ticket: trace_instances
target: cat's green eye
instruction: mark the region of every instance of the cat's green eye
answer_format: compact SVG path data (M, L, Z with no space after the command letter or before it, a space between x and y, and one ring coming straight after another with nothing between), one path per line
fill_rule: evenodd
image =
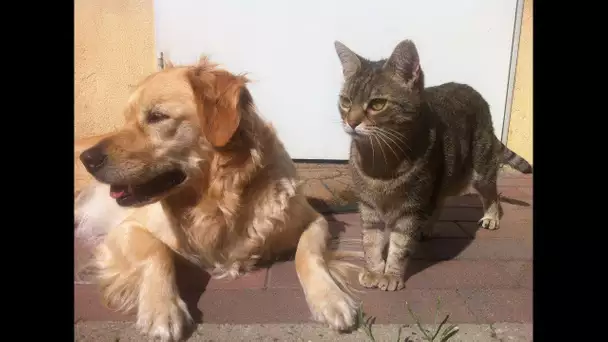
M341 107L347 109L351 107L351 100L344 96L340 96L339 101L340 101L339 103Z
M387 103L387 100L383 99L374 99L370 101L368 105L368 109L372 109L371 110L376 112L380 111L384 109Z

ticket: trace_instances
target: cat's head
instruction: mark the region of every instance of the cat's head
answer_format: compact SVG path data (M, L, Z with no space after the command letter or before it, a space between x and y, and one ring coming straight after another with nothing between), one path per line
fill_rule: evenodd
M356 139L365 138L379 129L389 129L403 131L417 119L421 100L421 94L424 87L424 78L415 44L409 40L404 40L397 45L389 58L378 61L370 61L360 56L338 41L335 42L335 48L341 63L344 77L344 83L340 93L338 105L344 130Z

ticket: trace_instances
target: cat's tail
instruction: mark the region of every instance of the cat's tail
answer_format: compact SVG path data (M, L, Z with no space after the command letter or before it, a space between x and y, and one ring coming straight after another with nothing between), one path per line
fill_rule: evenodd
M522 157L511 150L501 142L499 143L503 146L501 151L502 155L502 163L507 164L524 174L531 174L533 171L532 165Z

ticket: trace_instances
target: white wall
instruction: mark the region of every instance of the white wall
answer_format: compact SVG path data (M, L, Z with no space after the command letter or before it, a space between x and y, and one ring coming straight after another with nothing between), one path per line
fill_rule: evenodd
M274 123L293 159L347 159L349 139L340 127L336 102L342 79L340 64L334 50L333 40L339 40L364 57L375 59L387 57L398 42L406 38L413 39L417 45L428 86L454 81L470 84L482 93L490 104L497 136L501 138L507 91L516 6L517 0L430 0L424 1L416 0L325 0L254 0L155 0L156 47L175 62L184 63L195 62L203 52L233 72L247 72L254 82L250 87L261 114Z

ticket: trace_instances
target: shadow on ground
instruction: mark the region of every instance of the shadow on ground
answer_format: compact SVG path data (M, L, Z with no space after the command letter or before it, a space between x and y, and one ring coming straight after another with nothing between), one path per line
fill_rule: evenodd
M405 278L407 288L407 280L416 274L423 271L437 263L453 259L462 253L474 241L479 225L473 230L464 231L455 221L476 222L483 216L483 208L478 195L473 193L451 197L446 205L442 209L442 213L449 210L456 212L466 210L467 214L463 219L455 220L449 218L443 218L436 224L432 237L421 240L407 267ZM341 240L360 239L361 230L357 219L356 226L351 227L346 223L338 220L334 215L339 212L332 212L332 208L322 201L318 202L313 199L309 199L316 208L322 207L325 211L327 217L330 222L330 230L333 238ZM506 203L518 206L529 207L529 203L509 197L501 196L501 203ZM360 245L356 246L346 244L340 248L362 250ZM353 233L350 229L356 229L358 233ZM387 247L385 247L385 256L386 258ZM362 264L362 260L357 263Z

